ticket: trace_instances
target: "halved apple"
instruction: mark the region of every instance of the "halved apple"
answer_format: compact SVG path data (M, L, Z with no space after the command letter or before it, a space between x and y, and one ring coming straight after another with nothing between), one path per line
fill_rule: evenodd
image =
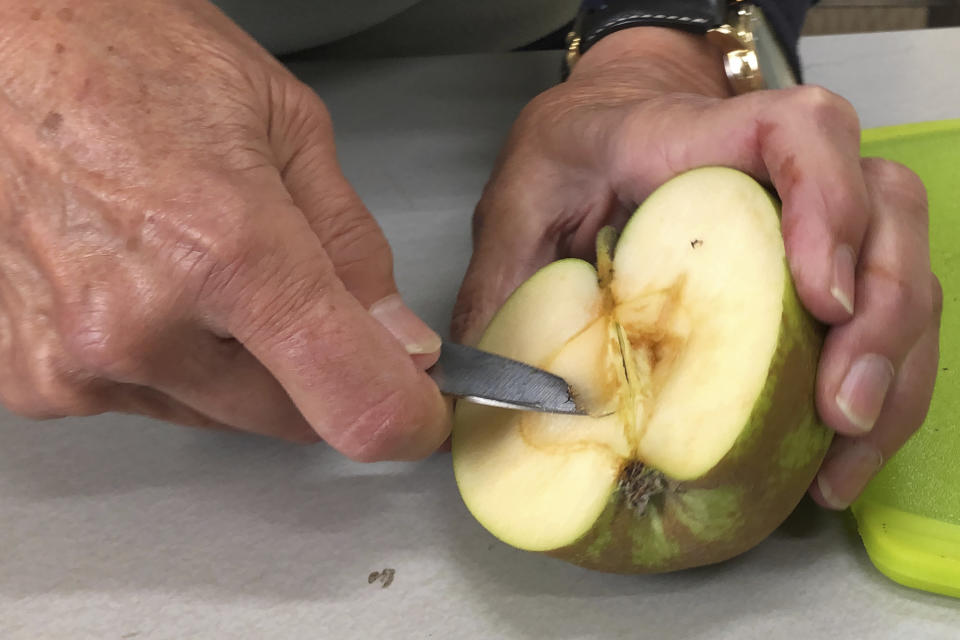
M757 545L789 515L811 482L832 437L815 412L814 388L823 330L799 303L785 257L777 199L749 176L729 168L709 167L686 172L661 186L638 209L617 241L611 228L599 234L597 267L576 259L561 260L544 267L516 290L492 320L478 347L549 370L566 378L595 417L540 414L457 403L452 444L455 478L468 510L497 538L520 549L544 552L582 566L611 572L660 572L719 562Z

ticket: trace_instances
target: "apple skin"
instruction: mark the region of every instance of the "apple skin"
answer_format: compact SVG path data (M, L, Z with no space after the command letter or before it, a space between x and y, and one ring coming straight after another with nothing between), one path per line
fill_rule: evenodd
M614 573L663 573L722 562L750 550L772 533L792 513L812 482L832 441L833 432L820 422L815 405L815 387L819 360L826 329L802 306L785 259L781 262L785 280L779 335L763 389L734 445L713 467L696 478L677 481L661 475L656 479L663 487L642 506L631 502L632 486L615 486L603 510L590 529L569 545L539 552L588 569ZM614 237L601 234L598 243L599 282L608 280ZM515 294L558 263L552 263L530 278ZM781 214L778 200L767 191L777 215ZM455 425L453 443L455 463L458 440ZM498 324L496 315L487 330Z
M677 483L650 500L643 512L630 506L623 488L616 490L593 528L570 546L544 552L552 556L589 569L614 573L662 573L721 562L750 550L771 534L792 513L813 480L834 435L820 422L815 406L815 380L825 330L804 310L788 275L778 347L765 386L746 427L731 450L714 468L696 480Z

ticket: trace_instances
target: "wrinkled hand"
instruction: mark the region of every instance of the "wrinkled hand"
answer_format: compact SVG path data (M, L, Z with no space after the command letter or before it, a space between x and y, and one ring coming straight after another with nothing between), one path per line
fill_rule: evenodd
M198 0L92 0L81 3L12 2L0 28L0 358L0 401L14 412L38 418L117 411L139 413L185 424L227 427L303 441L323 440L357 460L417 458L431 453L448 435L448 408L423 370L436 359L440 338L403 305L393 280L391 253L383 234L338 169L330 120L320 100L207 2Z
M817 406L822 417L838 434L810 492L824 506L843 509L857 497L867 482L922 423L930 402L937 366L941 291L930 267L926 194L919 178L902 166L881 159L860 159L858 118L851 104L821 88L807 87L729 97L717 57L700 39L673 31L647 28L626 30L605 38L584 56L567 82L545 92L530 103L517 121L475 214L474 253L454 314L453 337L475 342L493 313L515 287L549 261L570 255L592 260L594 236L604 224L620 224L653 189L682 171L709 164L736 167L775 187L783 202L783 231L789 264L803 304L829 329L817 379Z

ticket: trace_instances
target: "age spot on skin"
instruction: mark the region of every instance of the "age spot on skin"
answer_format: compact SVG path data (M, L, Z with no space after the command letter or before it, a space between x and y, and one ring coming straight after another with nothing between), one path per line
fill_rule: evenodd
M50 111L39 126L37 134L40 139L48 140L56 138L63 122L63 117L58 111Z
M82 102L89 94L92 87L93 81L92 77L86 77L83 82L81 87L77 93L76 98L77 102Z
M43 13L42 9L35 9L31 14L30 18L34 21L38 21L42 18Z
M779 167L778 172L781 184L778 185L778 189L782 194L790 193L794 187L802 178L802 173L797 163L796 156L790 153L782 162Z
M71 22L74 17L74 13L73 9L68 7L64 7L56 12L57 18L64 22Z
M57 54L61 54L65 52L66 48L63 44L58 42L55 46L55 51Z

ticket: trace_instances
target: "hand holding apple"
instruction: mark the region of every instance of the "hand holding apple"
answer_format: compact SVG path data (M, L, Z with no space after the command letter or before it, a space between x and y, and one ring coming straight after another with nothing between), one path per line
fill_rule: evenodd
M393 280L391 253L382 232L338 168L330 118L319 99L206 0L91 0L73 4L9 1L0 30L0 362L0 401L11 410L33 417L94 414L106 411L141 413L184 424L227 427L301 441L325 440L350 457L362 460L417 458L430 454L447 437L447 406L423 370L435 360L441 340L402 303Z
M599 41L581 60L568 81L535 98L518 119L475 213L475 252L460 293L453 323L454 337L475 343L507 296L544 264L568 256L594 259L594 240L601 226L622 223L657 186L690 169L715 164L738 169L775 188L783 202L782 231L789 267L803 306L829 328L819 363L815 398L820 416L838 434L809 492L822 505L841 509L854 500L871 477L920 425L929 405L937 367L941 290L930 269L925 191L917 177L904 167L883 160L859 158L859 122L853 108L839 97L815 86L729 97L718 58L699 38L669 30L644 28L623 30Z

